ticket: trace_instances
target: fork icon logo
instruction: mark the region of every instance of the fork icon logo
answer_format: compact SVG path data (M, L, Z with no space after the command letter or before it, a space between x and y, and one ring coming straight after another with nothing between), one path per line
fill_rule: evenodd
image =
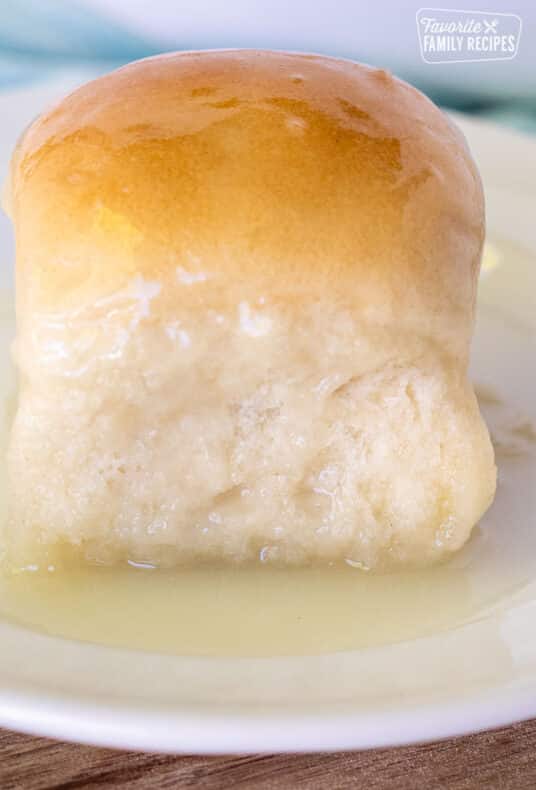
M421 54L424 61L431 64L445 63L510 60L517 55L521 33L522 21L518 15L506 13L475 11L467 11L436 8L421 8L416 15L417 30Z

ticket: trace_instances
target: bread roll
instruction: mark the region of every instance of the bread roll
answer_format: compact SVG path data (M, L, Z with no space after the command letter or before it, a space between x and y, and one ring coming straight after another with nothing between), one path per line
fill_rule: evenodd
M240 50L167 54L133 63L80 88L31 124L13 156L9 204L17 241L17 334L14 351L21 384L9 447L10 515L7 534L11 562L18 567L53 567L70 562L139 563L166 566L203 562L300 564L343 561L368 569L431 563L461 547L492 500L495 487L494 453L466 374L484 229L483 195L479 175L461 133L425 96L385 71L323 56Z

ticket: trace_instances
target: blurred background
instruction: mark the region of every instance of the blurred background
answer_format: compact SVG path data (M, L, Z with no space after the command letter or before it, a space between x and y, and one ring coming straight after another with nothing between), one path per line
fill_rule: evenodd
M416 19L421 2L371 0L204 0L0 0L0 89L5 92L53 79L75 84L126 62L167 50L232 47L272 48L320 52L355 59L388 68L414 84L444 106L476 114L536 134L536 0L522 0L515 4L502 0L439 0L442 9L486 11L488 23L509 27L510 21L503 16L514 13L522 20L516 55L508 59L478 62L454 62L453 53L447 54L448 63L427 63L422 58Z

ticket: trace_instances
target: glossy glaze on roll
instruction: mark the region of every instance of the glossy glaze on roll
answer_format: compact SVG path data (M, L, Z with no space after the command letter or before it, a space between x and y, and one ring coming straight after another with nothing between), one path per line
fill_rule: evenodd
M13 158L9 202L17 237L17 335L15 353L20 375L20 400L10 442L11 512L8 539L13 563L19 566L83 560L114 563L134 560L165 566L202 561L302 563L346 560L368 568L435 561L461 546L493 497L495 472L492 449L466 374L484 226L481 180L460 132L426 97L382 70L327 57L245 50L171 54L136 62L80 88L28 128Z

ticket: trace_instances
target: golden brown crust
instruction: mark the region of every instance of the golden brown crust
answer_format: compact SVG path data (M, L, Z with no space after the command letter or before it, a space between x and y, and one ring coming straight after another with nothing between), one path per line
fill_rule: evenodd
M195 299L233 301L249 288L291 305L307 298L332 296L395 321L420 321L421 331L443 343L454 326L461 340L451 346L464 357L469 338L483 235L483 199L479 177L461 134L441 112L418 91L381 70L327 57L252 50L173 53L133 63L78 89L29 127L13 160L11 207L17 234L19 304L39 309L64 309L109 293L133 275L163 279L180 269L199 279ZM184 299L192 299L192 288L184 288Z

